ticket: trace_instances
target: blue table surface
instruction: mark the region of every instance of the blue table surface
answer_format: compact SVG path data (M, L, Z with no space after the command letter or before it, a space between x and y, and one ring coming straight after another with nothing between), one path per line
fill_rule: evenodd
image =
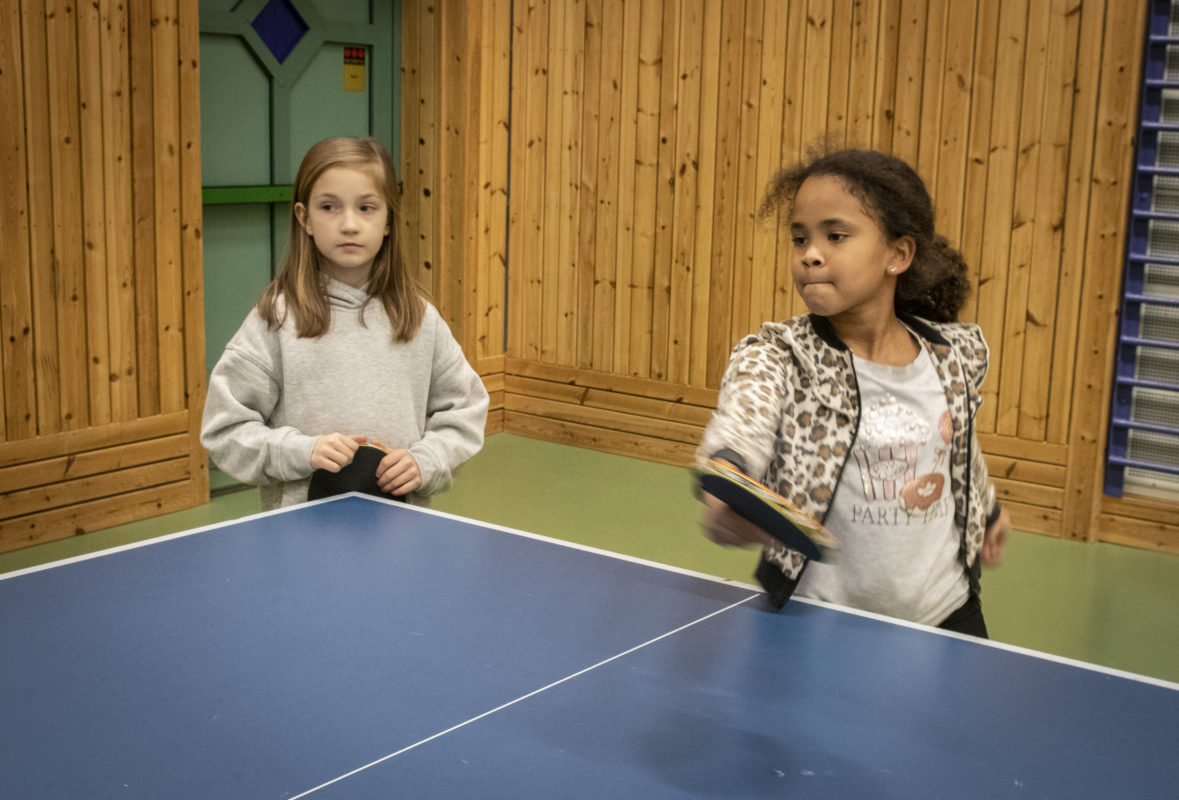
M409 507L348 496L0 578L0 798L457 798L630 798L749 797L833 798L1179 798L1179 687L795 600L776 613L755 590Z

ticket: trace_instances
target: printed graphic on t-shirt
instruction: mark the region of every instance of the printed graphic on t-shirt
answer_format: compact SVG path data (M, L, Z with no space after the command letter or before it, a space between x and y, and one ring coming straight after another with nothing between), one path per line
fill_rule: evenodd
M946 490L945 466L953 428L947 411L942 413L935 432L927 421L890 394L865 409L853 455L867 503L853 507L853 521L878 525L903 525L923 523L952 514L952 502Z

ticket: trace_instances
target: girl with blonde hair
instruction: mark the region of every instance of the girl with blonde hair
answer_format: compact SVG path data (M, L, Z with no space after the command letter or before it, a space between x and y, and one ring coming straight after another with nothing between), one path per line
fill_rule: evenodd
M260 485L264 509L306 501L310 476L316 469L335 474L351 464L361 446L376 445L383 451L374 471L381 493L417 501L450 487L453 469L481 448L489 396L441 316L423 296L404 266L398 235L400 228L396 173L386 148L372 138L334 138L319 142L305 155L294 183L287 252L278 273L227 346L210 377L200 439L218 466L237 480Z

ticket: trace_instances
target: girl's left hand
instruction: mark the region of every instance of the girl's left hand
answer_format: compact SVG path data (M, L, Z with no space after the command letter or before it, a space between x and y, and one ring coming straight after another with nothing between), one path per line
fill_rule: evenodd
M986 530L984 540L980 554L981 564L987 567L995 567L1001 565L1008 530L1010 529L1010 518L1006 508L1001 508L999 518Z
M378 465L377 472L378 484L381 490L398 497L403 496L422 486L422 479L419 466L416 461L407 450L391 450L383 457Z

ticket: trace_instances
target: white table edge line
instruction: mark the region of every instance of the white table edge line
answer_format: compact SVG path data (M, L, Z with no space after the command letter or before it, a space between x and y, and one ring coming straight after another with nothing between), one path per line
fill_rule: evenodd
M802 603L830 609L852 615L876 620L899 627L909 628L949 638L954 638L974 645L1006 651L1042 660L1171 690L1179 691L1179 684L1167 680L1029 648L991 639L985 639L969 634L952 631L834 603L795 595L789 603Z
M752 591L764 593L763 589L750 583L739 581L643 558L524 530L462 516L426 507L407 504L366 495L354 495L367 500L405 507L417 512L475 525L483 528L586 552L657 569Z
M221 528L261 518L287 513L298 508L330 502L344 496L352 496L355 492L348 495L342 495L293 506L283 507L189 529L98 550L2 573L0 573L0 581L63 566L132 550Z

